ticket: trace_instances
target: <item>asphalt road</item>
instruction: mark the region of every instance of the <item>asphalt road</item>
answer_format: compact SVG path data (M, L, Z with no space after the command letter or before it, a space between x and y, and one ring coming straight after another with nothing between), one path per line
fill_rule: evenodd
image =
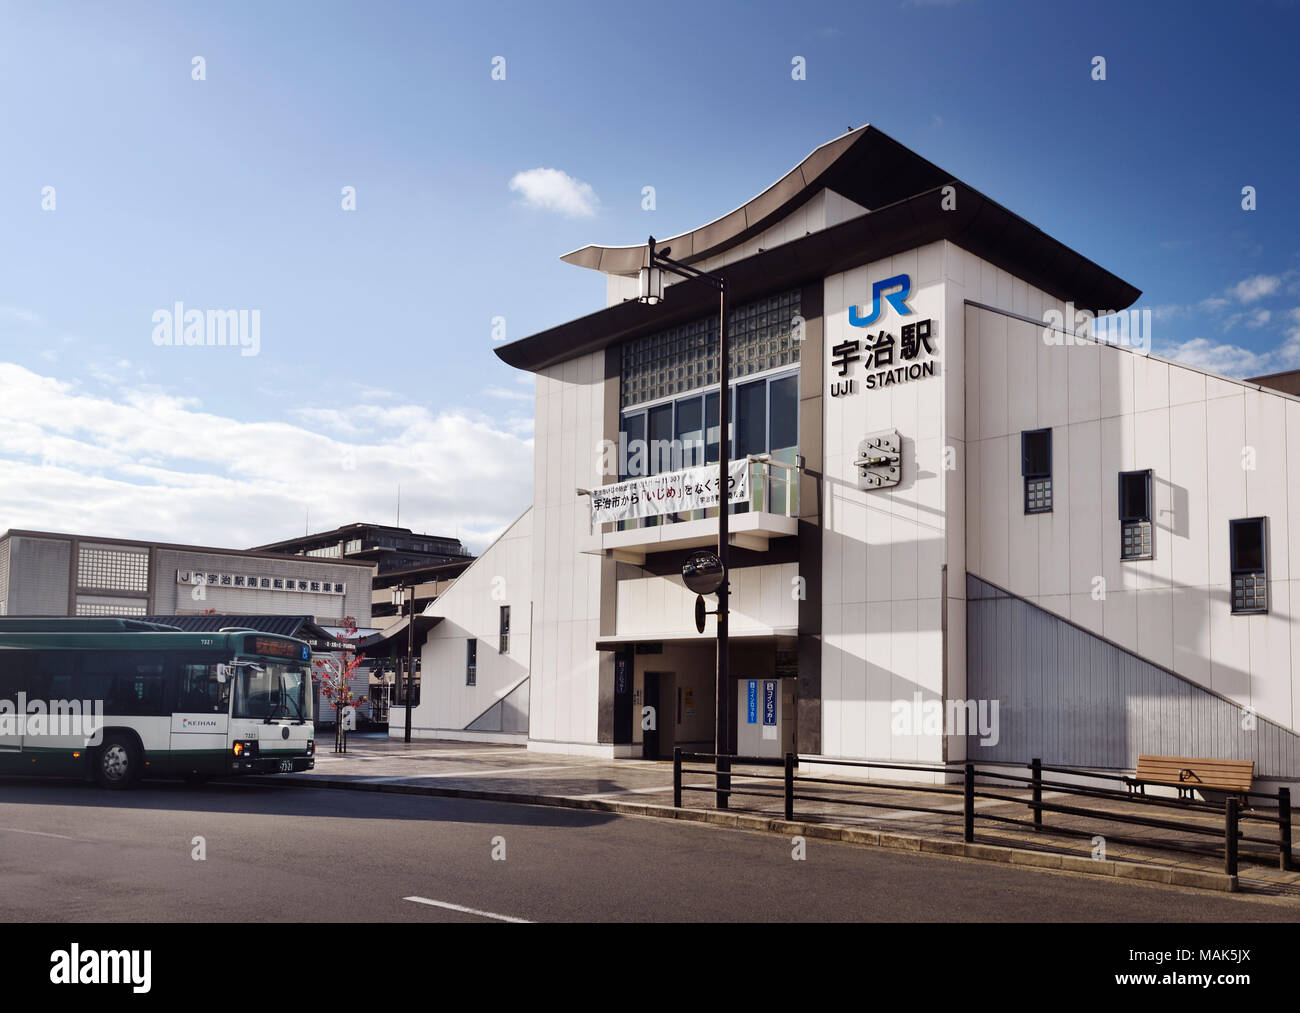
M488 802L242 783L192 786L158 782L117 794L76 782L0 780L0 919L12 921L323 921L477 922L518 919L529 921L1227 921L1296 921L1298 908L1242 898L807 840L805 861L793 860L790 840L772 835L637 817ZM206 858L194 860L195 837L203 837Z

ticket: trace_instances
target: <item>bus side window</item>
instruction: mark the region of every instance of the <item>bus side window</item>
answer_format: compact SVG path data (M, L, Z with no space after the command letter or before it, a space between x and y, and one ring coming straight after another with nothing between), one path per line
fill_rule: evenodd
M111 662L113 679L112 702L111 712L129 715L165 715L169 712L165 704L165 686L164 664L157 656L148 652L110 652L115 656Z
M47 688L49 699L65 701L83 699L84 695L81 681L78 677L79 667L79 652L71 651L45 651L41 658L41 672Z
M43 699L45 695L44 688L47 681L42 674L41 663L48 655L32 651L15 651L4 651L0 656L0 699L8 700L12 706L17 707L17 693L22 692L30 699Z
M221 683L217 681L216 664L184 664L182 668L181 690L178 710L192 712L217 713L226 713L228 703L229 683Z

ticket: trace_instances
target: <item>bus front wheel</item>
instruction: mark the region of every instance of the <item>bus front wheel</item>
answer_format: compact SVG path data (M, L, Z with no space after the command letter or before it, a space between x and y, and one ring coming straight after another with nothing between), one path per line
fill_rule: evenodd
M138 779L140 766L139 753L133 740L126 735L108 735L95 758L95 779L102 788L119 789L130 786Z

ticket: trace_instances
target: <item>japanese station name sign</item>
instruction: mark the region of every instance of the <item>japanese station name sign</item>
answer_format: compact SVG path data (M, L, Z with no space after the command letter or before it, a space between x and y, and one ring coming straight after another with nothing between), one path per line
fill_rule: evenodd
M592 523L596 524L717 507L719 500L719 467L706 465L648 477L632 479L594 489L591 494ZM729 464L729 501L732 505L749 501L748 475L749 460L737 460Z
M830 396L839 397L935 375L936 340L932 318L901 324L898 335L883 327L875 334L869 329L863 337L849 339L832 346ZM900 316L912 316L915 312L905 303L911 288L909 275L899 275L873 284L873 302L871 314L863 317L855 304L848 309L849 323L855 327L869 328L878 322L882 314L881 297ZM862 367L861 388L853 372L858 362Z

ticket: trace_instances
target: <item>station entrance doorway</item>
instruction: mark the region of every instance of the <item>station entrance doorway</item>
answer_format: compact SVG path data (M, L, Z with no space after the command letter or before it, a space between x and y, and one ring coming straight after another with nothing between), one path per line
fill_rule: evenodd
M630 755L652 760L671 760L674 748L705 753L714 752L716 695L716 642L702 638L679 641L647 642L620 645L615 670L616 708L620 684L626 687L625 719L614 723L628 737L615 739L630 745ZM793 652L778 651L775 637L733 639L731 647L731 686L729 692L729 751L752 756L780 756L795 749L798 681L786 660Z

